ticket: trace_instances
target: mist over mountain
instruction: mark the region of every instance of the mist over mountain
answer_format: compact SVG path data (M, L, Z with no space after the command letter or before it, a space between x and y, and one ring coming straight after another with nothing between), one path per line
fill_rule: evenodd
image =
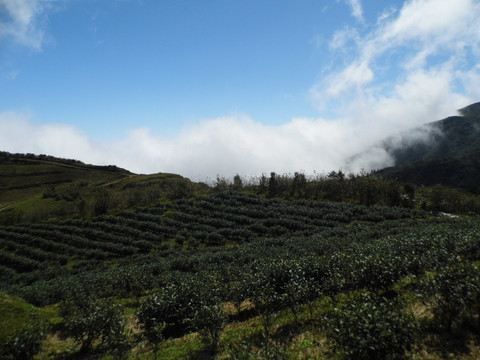
M442 120L429 123L419 128L415 129L409 134L402 134L398 137L391 137L384 141L384 147L389 154L393 157L396 167L423 160L428 160L452 158L458 159L480 151L480 139L478 138L480 127L480 103L475 103L458 111L460 116L452 116Z
M459 110L457 116L451 116L439 121L431 122L411 131L387 138L380 146L391 158L395 166L386 168L376 173L388 178L395 178L401 181L430 186L438 184L476 192L480 191L480 134L480 103L475 103Z

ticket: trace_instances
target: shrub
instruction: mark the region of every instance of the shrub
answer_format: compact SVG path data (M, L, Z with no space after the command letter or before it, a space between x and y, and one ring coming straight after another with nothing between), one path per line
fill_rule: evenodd
M468 263L450 263L442 269L435 275L427 277L420 285L421 295L425 304L430 307L434 315L435 320L439 326L447 331L451 331L453 326L464 324L479 328L480 324L479 316L480 314L480 269L473 265Z
M44 330L37 326L35 327L27 327L18 333L7 338L0 351L1 358L7 360L31 360L40 351L42 343L45 340L46 334Z
M195 315L202 306L208 306L216 304L217 297L214 290L211 288L206 279L186 279L179 279L178 283L170 283L165 285L162 290L151 295L144 300L140 307L138 318L141 326L148 332L154 329L161 330L162 335L166 337L173 336L182 336L194 327L193 321Z
M210 344L211 353L214 354L216 353L218 347L219 339L221 332L226 321L226 316L223 307L220 305L215 304L210 306L206 305L202 306L197 310L193 322L196 329L201 333L204 338L210 340Z
M154 346L153 353L154 351L154 359L156 360L159 347L160 343L163 341L164 337L163 333L165 326L164 320L159 313L159 309L160 305L157 296L151 296L142 303L138 315L138 322L140 323L143 330L143 335L146 340Z
M67 331L81 346L80 352L87 352L91 347L94 341L101 338L101 345L108 349L115 346L124 340L123 336L125 324L123 313L119 305L109 303L105 300L90 299L82 294L78 294L81 295L75 299L68 299L61 304L60 311L61 316L64 317L65 325Z
M362 293L349 299L340 308L336 308L326 316L327 335L343 353L346 359L363 359L367 360L382 359L405 359L405 351L413 341L416 326L412 315L407 313L398 301L392 301L366 293Z

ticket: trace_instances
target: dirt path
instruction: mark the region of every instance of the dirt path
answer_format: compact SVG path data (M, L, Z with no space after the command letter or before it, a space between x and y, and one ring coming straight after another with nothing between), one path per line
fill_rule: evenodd
M14 203L10 203L12 204L8 204L6 205L0 206L0 212L1 212L11 207L13 207Z
M99 185L100 186L109 186L125 180L130 178L138 176L139 175L133 174L132 174L117 180L115 180L111 182Z

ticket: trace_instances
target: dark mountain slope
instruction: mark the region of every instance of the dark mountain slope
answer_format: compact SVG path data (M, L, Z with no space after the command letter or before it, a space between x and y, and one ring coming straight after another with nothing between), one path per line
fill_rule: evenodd
M397 167L390 167L375 172L379 175L388 179L396 179L402 182L428 186L439 185L456 188L479 194L480 194L480 152L478 152L458 159L454 158L429 160L421 161Z
M452 116L442 120L429 123L418 129L413 130L412 133L423 134L417 141L412 141L408 133L400 135L400 141L394 137L389 138L384 142L384 146L387 151L395 160L396 166L399 166L423 160L454 158L458 159L476 152L480 152L480 103L476 103L458 111L461 116Z
M427 124L420 128L414 130L409 134L403 134L398 137L391 137L384 142L383 146L395 161L396 166L384 169L377 172L381 176L388 178L395 178L401 181L422 185L431 185L440 184L446 186L460 188L469 191L478 192L480 188L480 103L476 103L459 110L460 116L454 116L438 121ZM410 134L417 134L418 140L412 142Z

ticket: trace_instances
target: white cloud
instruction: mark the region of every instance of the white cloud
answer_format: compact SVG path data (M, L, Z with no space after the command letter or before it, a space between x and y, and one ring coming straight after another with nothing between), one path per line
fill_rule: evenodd
M299 118L280 126L266 126L243 115L237 115L212 119L184 129L176 138L170 139L155 135L147 128L133 129L125 139L114 142L93 142L84 133L73 127L61 124L33 125L28 115L10 112L0 114L0 142L3 151L44 154L77 159L88 163L101 164L114 164L138 173L167 172L177 173L197 179L213 178L216 174L231 176L237 173L248 175L257 175L274 171L281 173L303 170L309 173L338 169L346 158L367 146L368 138L363 130L352 121L348 119L334 121Z
M373 80L370 69L381 68L383 61L393 55L403 56L403 60L399 66L409 70L428 66L428 57L442 53L460 62L469 50L480 57L480 27L473 26L480 15L480 3L469 0L461 0L453 2L448 0L416 0L407 2L395 18L384 14L380 15L381 20L376 28L361 38L353 28L336 32L330 44L331 49L342 49L348 39L355 36L356 49L349 52L354 55L350 63L334 72L327 80L315 85L316 88L323 87L327 95L335 97L341 95L351 87L359 84L358 79ZM350 75L353 70L354 80L350 81L348 86L341 87L339 92L337 79ZM365 76L358 73L362 69L366 70ZM379 71L376 80L382 80Z
M87 158L94 162L99 161L101 158L96 156L96 150L95 145L89 140L88 136L72 126L63 124L54 124L38 125L32 124L30 120L31 116L27 114L15 112L4 112L0 114L0 144L2 151L55 155L64 158Z
M442 53L449 53L459 58L465 55L465 48L478 52L480 37L480 29L473 25L480 14L480 3L470 0L461 0L453 2L446 0L414 0L406 3L396 18L386 21L367 37L361 46L362 56L372 62L381 61L382 56L397 51L404 52L406 68L409 69L415 66L419 67L428 65L428 58Z
M382 34L381 39L383 42L394 41L407 41L413 39L418 39L422 41L434 39L442 39L448 41L454 40L457 36L469 28L467 32L475 28L469 20L474 20L476 11L478 14L478 4L471 0L457 0L453 2L450 0L414 0L407 2L401 10L398 18L391 22L383 29L381 29Z
M394 133L396 129L403 129L416 123L436 120L433 114L454 113L453 109L447 109L450 104L437 103L418 113L419 104L425 99L410 89L418 89L417 82L435 87L440 94L448 90L448 78L440 82L435 74L418 73L397 89L399 101L385 98L376 106L364 111L359 105L354 105L359 112L357 116L332 120L304 118L296 118L281 126L266 126L244 115L235 115L211 119L186 128L174 138L167 138L154 134L147 128L133 129L123 140L106 142L94 142L86 134L71 126L62 124L34 125L28 115L10 112L0 114L0 142L2 150L11 152L47 154L65 158L71 158L94 164L114 164L137 173L172 172L198 180L213 179L217 174L230 177L237 173L245 175L258 175L272 171L279 173L291 173L304 170L307 174L342 169L350 171L368 170L392 164L392 160L383 149L372 147L374 143ZM364 154L354 162L348 162L349 158L359 153ZM405 108L404 101L408 101L411 107ZM466 99L461 98L454 101L460 103ZM385 119L382 123L378 123L379 118Z
M345 51L348 44L352 41L358 41L359 37L358 33L356 29L350 27L346 27L346 28L339 30L335 32L333 37L329 43L330 50L341 50Z
M480 64L478 64L471 69L467 71L457 71L457 76L460 81L465 89L465 92L475 99L476 102L480 100Z
M208 120L197 125L186 128L174 139L165 139L154 135L147 129L139 129L131 132L128 138L112 146L118 155L118 162L126 161L130 164L129 168L139 172L164 171L179 173L196 178L213 177L217 174L232 176L236 173L245 174L259 174L263 172L276 171L280 173L303 169L310 172L324 168L335 169L344 152L334 150L332 145L345 135L337 125L322 120L296 119L282 126L266 126L243 115L236 115ZM332 130L336 133L336 141L333 137Z
M341 108L339 116L355 118L358 122L370 127L372 133L370 139L378 139L389 127L392 132L451 115L453 110L479 100L480 94L480 69L478 65L480 54L480 27L476 25L480 16L480 2L472 0L411 0L405 2L400 10L388 9L381 13L373 27L357 29L349 28L335 32L329 45L334 61L342 60L339 64L329 65L322 78L311 87L310 94L316 106L320 109Z
M343 93L347 90L353 87L360 88L372 80L374 75L367 61L362 61L360 62L352 63L341 72L334 75L330 77L329 81L329 85L327 90L327 94L331 97L335 97Z
M8 38L22 45L38 50L40 50L45 40L45 36L44 11L58 0L0 0L0 13L5 14L0 17L0 40L3 38Z
M378 26L385 22L395 14L397 10L395 7L391 7L387 9L386 9L378 16L376 25Z
M352 10L352 16L358 21L363 22L364 20L363 15L363 11L362 6L360 0L346 0L349 6L351 6Z

